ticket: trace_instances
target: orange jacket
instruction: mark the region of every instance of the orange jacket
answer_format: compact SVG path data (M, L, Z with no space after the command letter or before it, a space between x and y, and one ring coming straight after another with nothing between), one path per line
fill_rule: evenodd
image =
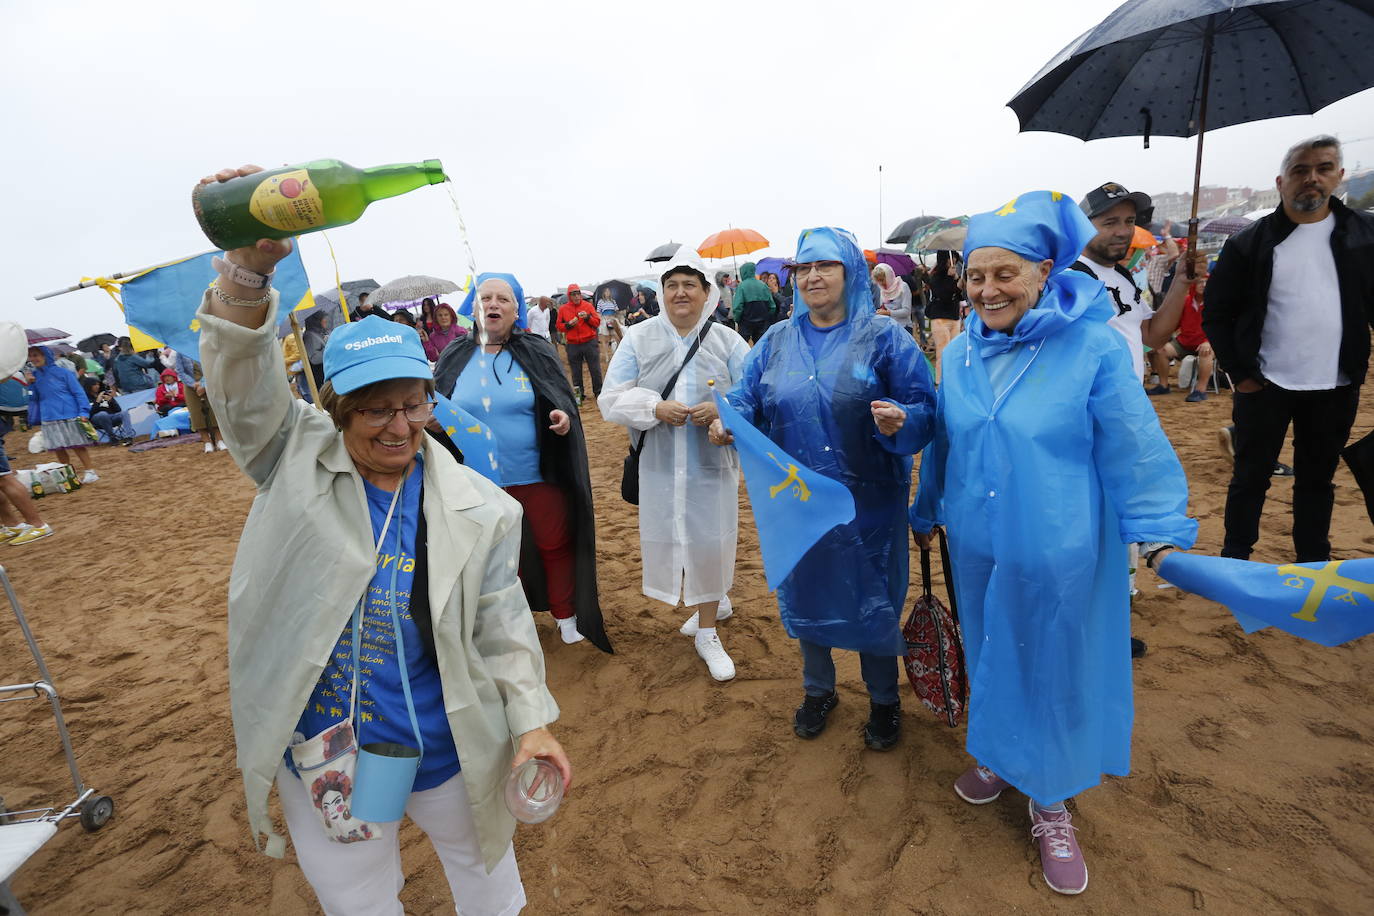
M565 334L568 344L577 344L595 340L600 319L593 304L585 298L575 304L567 303L559 307L556 322L557 329ZM569 327L567 322L580 315L581 319Z

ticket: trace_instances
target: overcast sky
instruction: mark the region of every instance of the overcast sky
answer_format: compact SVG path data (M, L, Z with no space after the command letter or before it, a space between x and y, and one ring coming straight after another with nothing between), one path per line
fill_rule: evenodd
M1107 179L1149 192L1190 189L1195 141L1178 139L1081 141L1051 134L1021 134L1006 102L1060 49L1115 8L1114 0L962 0L952 3L654 2L306 2L238 0L213 13L183 0L4 0L0 5L5 218L0 223L7 282L0 318L84 334L123 329L107 294L94 288L36 303L33 294L207 249L188 202L195 179L218 168L250 162L272 166L331 156L359 166L440 158L454 180L480 268L513 272L530 292L644 272L643 254L669 239L693 244L730 225L758 229L774 244L761 254L789 255L800 229L826 223L850 228L867 247L879 242L879 163L883 165L882 232L921 212L951 215L990 209L1023 191L1049 187L1077 196ZM430 274L461 280L465 272L456 219L441 187L373 204L359 223L330 232L344 279ZM1203 182L1271 187L1282 152L1292 141L1323 131L1351 140L1345 165L1374 164L1374 92L1366 91L1316 114L1232 127L1207 136ZM314 289L328 288L334 275L323 239L311 234L301 244Z

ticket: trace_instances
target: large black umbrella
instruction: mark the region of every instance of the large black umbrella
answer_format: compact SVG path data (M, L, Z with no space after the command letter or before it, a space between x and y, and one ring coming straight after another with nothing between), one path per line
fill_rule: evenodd
M82 339L77 343L77 347L84 352L92 354L97 354L104 345L114 345L117 341L115 334L105 333L98 333Z
M908 219L899 224L887 238L884 244L904 245L923 229L933 223L940 221L943 217L931 215L924 215Z
M645 258L646 261L653 263L671 260L676 254L682 243L669 242L658 246L651 251Z
M600 302L604 290L610 289L613 299L621 309L628 309L631 303L633 291L629 284L619 280L612 279L601 283L595 288L592 298L594 303Z
M1207 130L1287 115L1310 114L1374 84L1374 0L1130 0L1062 50L1008 103L1018 116L1021 130L1062 133L1086 140L1124 136L1152 136L1198 137L1192 212L1189 227L1189 250L1194 249L1204 134Z

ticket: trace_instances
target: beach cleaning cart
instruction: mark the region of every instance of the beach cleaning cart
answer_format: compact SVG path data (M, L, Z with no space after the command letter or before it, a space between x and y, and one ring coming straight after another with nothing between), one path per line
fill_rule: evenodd
M55 687L6 571L0 565L0 582L35 663L39 680L27 683L0 685L0 704L30 700L45 700L51 705L56 727L74 786L74 799L64 806L60 804L25 810L7 811L0 807L0 909L4 908L7 895L4 886L11 876L56 833L61 822L69 818L78 818L85 830L94 831L105 825L115 812L113 800L86 786L81 778ZM11 775L7 766L0 769L0 781ZM5 748L3 759L15 759L11 748Z

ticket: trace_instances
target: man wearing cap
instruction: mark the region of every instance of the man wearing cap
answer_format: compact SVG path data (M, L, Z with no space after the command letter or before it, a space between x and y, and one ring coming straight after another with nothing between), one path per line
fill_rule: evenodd
M1136 226L1148 224L1153 212L1152 198L1141 192L1130 192L1119 183L1109 182L1089 191L1079 205L1098 232L1084 247L1081 257L1071 265L1071 269L1093 276L1104 284L1116 313L1107 323L1124 338L1131 357L1131 364L1138 375L1142 372L1145 347L1160 348L1169 340L1179 324L1189 282L1173 282L1158 310L1153 309L1128 270L1120 263L1129 253ZM1144 641L1131 637L1132 657L1140 657L1147 651ZM1132 544L1129 562L1132 571L1137 567L1137 551ZM1134 573L1128 587L1134 595Z
M1128 255L1137 225L1145 226L1154 213L1151 198L1142 192L1130 192L1119 183L1109 182L1087 193L1080 206L1098 231L1096 236L1088 242L1072 269L1094 276L1105 285L1116 309L1116 315L1107 322L1126 340L1137 370L1143 366L1144 347L1155 349L1163 346L1178 327L1189 283L1174 283L1157 309L1151 307L1130 272L1119 263Z
M546 727L559 713L546 685L539 639L517 573L522 531L520 506L492 482L460 464L424 432L433 414L435 382L418 335L412 328L370 316L334 331L325 346L321 411L291 397L276 337L280 301L270 284L274 268L293 243L264 240L226 253L197 313L206 390L232 456L257 489L235 556L228 592L228 668L237 765L242 771L249 824L269 855L283 857L286 840L275 832L268 799L275 784L297 861L326 913L401 912L397 895L404 883L396 828L357 819L356 747L403 744L417 764L394 789L405 800L405 812L431 839L460 913L516 913L526 902L512 844L514 825L501 792L513 768L533 757L548 759L570 780L568 758ZM261 170L226 169L202 181L225 181Z
M567 358L579 406L584 398L583 377L584 362L591 377L593 394L599 397L602 387L602 376L597 334L600 318L592 304L584 300L578 284L569 284L566 289L568 301L557 310L556 329L565 335Z

